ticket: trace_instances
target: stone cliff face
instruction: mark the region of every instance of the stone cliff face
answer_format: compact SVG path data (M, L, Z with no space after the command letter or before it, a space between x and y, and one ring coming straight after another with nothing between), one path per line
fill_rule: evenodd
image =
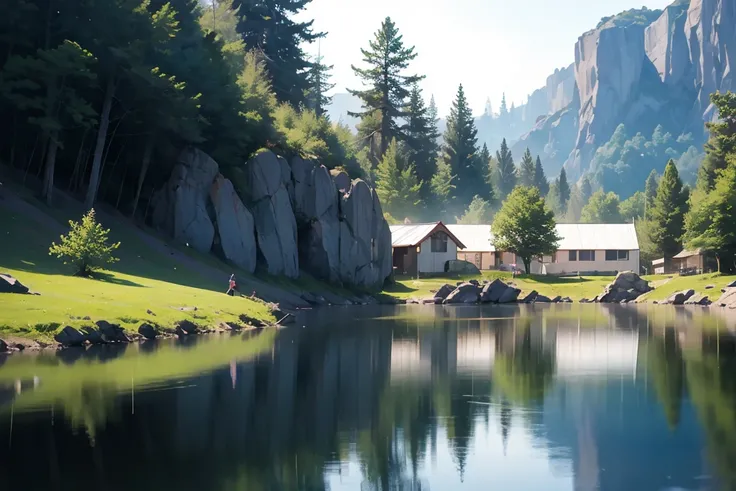
M638 131L648 136L659 123L674 136L689 132L698 137L703 135L705 122L716 118L709 100L710 93L735 89L733 68L736 54L736 2L732 0L677 0L648 25L646 21L626 22L613 18L581 36L575 46L574 72L576 96L564 110L577 112L577 118L571 118L569 113L559 110L540 122L512 148L516 154L528 146L532 151L541 155L549 172L559 170L560 154L569 153L564 163L570 178L579 178L588 168L595 151L609 140L617 126L623 123L631 137ZM577 134L570 145L570 130Z
M373 189L361 180L351 181L344 172L332 176L329 170L316 162L294 157L290 163L269 151L263 151L244 165L243 201L230 181L220 174L217 164L207 155L197 149L186 149L181 155L166 185L154 196L152 222L175 239L205 253L216 252L249 272L254 272L258 263L271 274L297 278L302 269L325 281L369 289L380 287L392 271L391 235L376 194Z

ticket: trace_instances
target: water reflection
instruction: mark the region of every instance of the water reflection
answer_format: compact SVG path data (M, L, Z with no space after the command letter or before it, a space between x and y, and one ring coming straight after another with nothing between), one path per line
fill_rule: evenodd
M308 313L296 326L279 332L267 331L247 339L202 338L186 348L172 344L131 346L126 350L9 358L0 367L0 480L11 489L129 490L164 489L330 490L526 489L569 490L736 489L736 343L724 328L733 324L720 310L576 306L333 309Z

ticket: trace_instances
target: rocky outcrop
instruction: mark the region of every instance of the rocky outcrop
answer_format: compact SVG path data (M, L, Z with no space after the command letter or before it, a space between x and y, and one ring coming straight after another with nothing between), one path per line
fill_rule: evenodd
M80 332L76 329L70 326L65 326L61 331L54 335L55 341L65 347L76 347L83 346L86 341L86 337Z
M211 187L219 171L217 163L206 154L198 149L188 148L182 152L166 185L154 197L152 202L153 210L152 220L153 225L163 230L179 242L188 244L198 251L207 253L211 250L215 232L213 222L208 212Z
M0 293L6 293L25 294L29 293L29 288L25 286L18 280L12 276L6 273L2 273L0 276Z
M690 290L686 290L673 294L669 297L663 302L660 304L677 305L682 305L686 303L689 299L695 295L695 291L691 289Z
M116 324L112 324L106 321L102 320L95 323L100 333L105 342L110 343L128 343L130 340L125 333L123 328Z
M448 304L471 304L478 303L480 299L480 289L477 285L470 283L462 283L452 292L446 298L443 303Z
M257 247L254 232L254 219L250 212L244 205L230 181L219 174L210 188L210 197L216 218L217 230L217 239L223 256L246 271L253 272L256 266Z
M296 221L292 207L292 199L289 193L290 173L284 169L285 163L268 151L263 151L246 163L247 188L246 192L249 198L249 203L254 219L256 236L260 253L263 257L268 273L295 278L299 276Z
M159 334L156 328L148 323L142 323L138 329L138 333L142 336L147 339L152 340L157 338Z
M594 300L600 303L627 303L636 300L639 296L652 290L648 282L640 278L638 274L630 272L623 272L618 274L613 282L607 286L603 293Z
M200 151L189 149L183 152L166 185L156 194L153 204L153 224L177 239L203 252L213 251L249 272L254 272L258 262L271 274L298 278L301 267L320 279L345 285L366 288L379 288L392 271L391 236L376 193L365 182L358 180L352 182L344 172L333 173L316 162L296 157L290 162L268 151L260 152L238 170L244 178L237 180L243 187L237 190L231 181L220 174L216 163Z
M736 3L729 0L691 0L684 26L691 61L694 67L695 86L699 89L697 100L699 110L704 120L708 121L716 116L709 99L710 94L716 91L736 90L736 79L734 75L736 67Z
M736 309L736 287L728 287L723 289L723 293L719 299L714 303L714 305L731 309Z
M687 36L685 32L685 25L687 18L688 2L680 2L668 6L657 20L647 27L645 31L645 50L648 58L657 71L662 82L671 86L682 83L686 76L691 76L692 64L690 60Z

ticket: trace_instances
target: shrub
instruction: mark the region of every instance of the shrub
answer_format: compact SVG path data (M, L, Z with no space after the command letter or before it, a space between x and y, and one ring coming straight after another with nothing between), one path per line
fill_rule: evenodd
M108 235L110 231L103 228L101 224L96 222L95 212L93 208L83 216L81 223L69 220L70 230L67 235L62 235L60 244L52 243L48 253L60 259L66 264L72 265L74 269L74 274L80 276L88 276L95 270L101 269L105 265L114 263L119 260L113 256L113 252L119 247L120 243L108 244Z

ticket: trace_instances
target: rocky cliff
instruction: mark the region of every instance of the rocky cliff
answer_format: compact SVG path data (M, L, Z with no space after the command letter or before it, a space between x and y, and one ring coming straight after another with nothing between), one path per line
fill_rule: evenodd
M152 223L176 240L204 253L213 252L251 273L259 266L270 274L297 278L302 269L323 280L344 285L369 289L380 287L392 271L390 230L383 216L380 203L374 190L361 180L351 181L344 172L332 176L328 169L316 162L295 157L289 162L269 151L261 152L246 163L239 174L244 176L237 191L233 183L222 175L216 162L198 149L186 149L180 156L167 182L153 197Z
M597 149L608 141L619 124L625 124L630 137L639 132L649 136L658 124L675 136L686 133L702 137L705 123L716 117L709 101L710 93L735 89L733 70L736 40L736 0L678 0L654 17L655 11L629 11L605 20L595 29L583 34L576 42L574 72L576 94L565 109L545 117L513 147L517 153L527 146L534 152L541 154L549 173L556 172L561 164L560 154L568 153L564 163L570 177L577 178L589 169L590 162ZM569 111L577 112L577 118L570 117Z

